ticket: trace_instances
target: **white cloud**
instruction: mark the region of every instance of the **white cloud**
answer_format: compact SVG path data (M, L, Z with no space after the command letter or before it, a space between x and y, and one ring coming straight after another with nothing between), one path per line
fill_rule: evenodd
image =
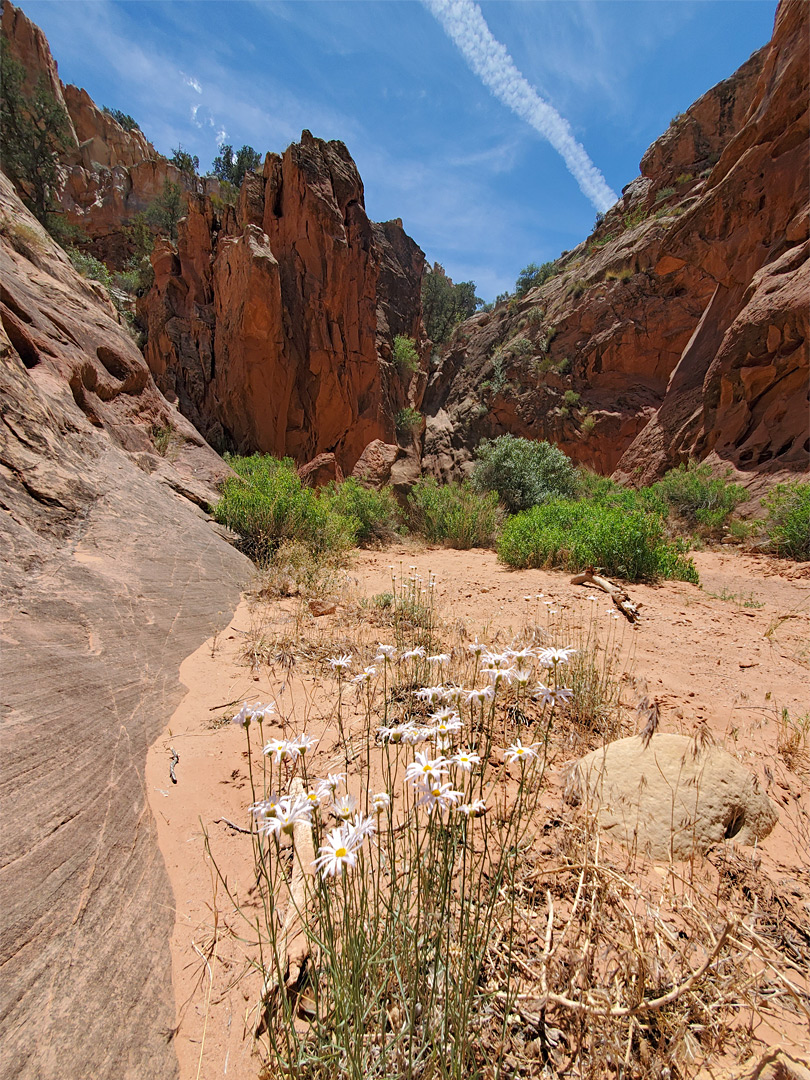
M492 35L477 4L472 0L422 0L459 49L470 67L494 96L546 138L560 155L583 193L599 211L604 211L616 202L618 197L611 189L582 146L574 137L569 124L550 104L543 99L521 74L505 47Z
M181 72L182 77L185 84L193 89L197 94L202 94L202 87L198 80Z

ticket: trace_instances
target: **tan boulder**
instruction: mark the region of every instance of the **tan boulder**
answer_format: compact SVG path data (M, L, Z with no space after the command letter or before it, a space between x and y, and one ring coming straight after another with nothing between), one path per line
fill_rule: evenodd
M312 487L320 487L331 482L341 482L344 477L338 461L333 453L323 453L318 455L310 461L299 467L298 474L302 482Z
M629 847L655 859L686 859L728 838L738 843L752 844L768 835L779 817L775 806L760 789L756 778L725 750L713 745L700 745L694 739L674 734L655 734L647 745L641 735L618 740L583 757L575 766L580 797L585 807L596 813L600 828Z
M395 444L386 443L379 439L371 441L365 448L357 461L351 474L356 479L377 490L389 482L392 468L401 452L400 448Z

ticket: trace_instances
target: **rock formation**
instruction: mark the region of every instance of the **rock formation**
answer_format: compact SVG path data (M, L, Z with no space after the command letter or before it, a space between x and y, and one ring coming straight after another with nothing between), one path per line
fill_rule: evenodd
M687 859L726 839L750 845L770 834L779 817L775 806L759 788L756 779L726 751L713 745L702 746L693 738L672 734L656 734L647 742L641 735L618 740L586 755L575 765L578 781L574 788L587 813L594 814L601 828L630 848L654 859Z
M706 457L749 474L758 471L782 476L808 467L808 178L806 164L808 125L808 7L800 0L781 0L772 40L732 76L699 99L643 156L641 177L631 183L588 240L559 258L554 278L524 296L459 326L425 394L427 425L423 466L447 477L466 469L477 440L506 432L553 441L577 461L627 480L647 482L689 456Z
M419 405L425 381L419 372L399 372L392 360L392 339L399 333L417 340L425 352L420 310L420 285L424 255L396 221L373 226L363 209L363 187L355 165L343 144L315 139L308 131L282 155L268 154L261 175L251 175L243 186L236 211L219 216L207 197L191 198L176 247L163 243L154 253L155 284L140 306L148 329L146 357L158 383L214 445L243 452L259 450L305 462L322 453L334 453L342 470L349 473L368 442L395 439L395 415L403 405Z
M5 1075L34 1080L92 1076L98 1080L174 1076L177 1064L168 1034L175 1022L168 941L174 924L173 902L143 788L146 751L183 694L177 675L180 662L229 617L250 570L249 562L216 534L202 508L216 496L212 484L228 470L195 430L160 394L141 355L100 286L81 277L0 176L0 594L3 838L0 865L0 964L0 1041Z

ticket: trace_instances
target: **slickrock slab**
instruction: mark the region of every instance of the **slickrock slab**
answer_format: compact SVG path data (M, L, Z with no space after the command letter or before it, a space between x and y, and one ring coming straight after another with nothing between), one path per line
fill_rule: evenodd
M686 859L727 838L748 845L768 835L778 820L777 808L760 789L755 777L727 752L714 745L701 745L694 739L672 734L655 734L647 744L640 735L618 740L581 758L576 767L580 783L580 796L588 809L596 812L600 827L632 849L656 859Z
M143 787L146 752L184 693L177 674L180 662L229 618L251 569L247 560L213 531L198 503L214 497L211 481L224 473L223 463L159 394L140 354L107 305L77 274L0 178L0 631L0 713L2 822L0 855L0 1074L25 1080L116 1080L173 1077L178 1070L170 1033L176 1023L168 941L174 924L174 904ZM150 436L156 425L171 435L166 458L156 454Z

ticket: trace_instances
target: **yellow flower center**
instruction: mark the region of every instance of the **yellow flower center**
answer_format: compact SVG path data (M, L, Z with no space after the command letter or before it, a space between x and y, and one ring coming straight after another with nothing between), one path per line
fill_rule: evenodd
M335 850L335 857L338 859L342 859L347 857L348 853L346 847L341 847Z

